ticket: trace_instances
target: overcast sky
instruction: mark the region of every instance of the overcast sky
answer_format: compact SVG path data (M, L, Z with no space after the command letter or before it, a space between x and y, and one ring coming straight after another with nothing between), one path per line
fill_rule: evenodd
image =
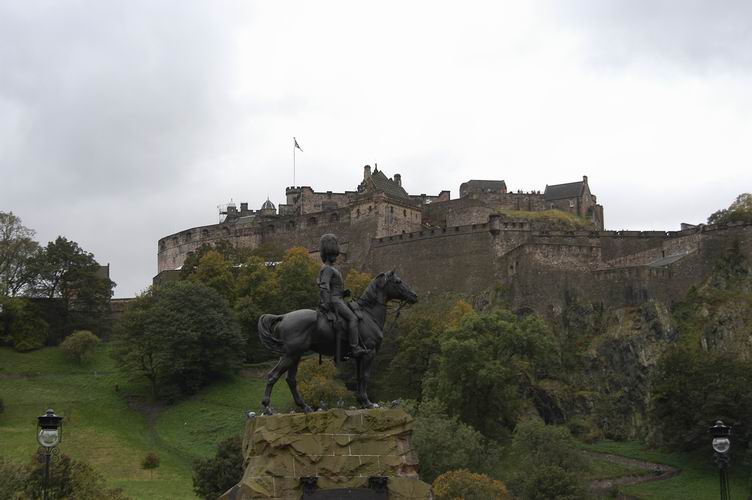
M389 175L400 173L410 193L436 193L446 188L457 198L460 183L472 178L505 180L510 190L544 189L545 185L579 180L584 173L603 208L608 229L677 229L681 222L698 223L752 187L750 156L752 145L752 2L731 0L407 2L248 2L0 0L0 211L14 211L43 243L61 234L76 241L103 263L110 263L118 297L129 297L148 286L156 270L157 239L176 231L217 221L217 205L233 199L257 209L268 195L275 204L284 201L284 188L292 183L292 135L305 151L297 154L297 184L335 192L357 187L363 165L376 163Z

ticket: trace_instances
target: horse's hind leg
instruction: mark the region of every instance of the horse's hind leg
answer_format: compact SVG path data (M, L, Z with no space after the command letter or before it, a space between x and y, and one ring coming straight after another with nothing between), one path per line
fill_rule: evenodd
M309 413L313 411L311 407L307 405L298 390L296 380L296 375L300 358L295 358L292 365L288 370L286 380L292 395L295 402L305 413Z
M274 385L277 381L293 364L294 360L287 356L282 356L275 367L267 374L267 383L265 389L264 397L262 400L262 404L264 407L264 414L270 414L272 413L269 406L272 390ZM297 362L295 362L295 366L297 367Z

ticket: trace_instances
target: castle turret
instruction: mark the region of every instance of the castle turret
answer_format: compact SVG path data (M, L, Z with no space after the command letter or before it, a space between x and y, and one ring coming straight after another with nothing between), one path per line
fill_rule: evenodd
M371 169L370 165L365 165L364 168L364 181L368 180L371 176Z
M394 175L394 181L397 185L401 187L402 186L401 179L401 174L397 173L395 174Z

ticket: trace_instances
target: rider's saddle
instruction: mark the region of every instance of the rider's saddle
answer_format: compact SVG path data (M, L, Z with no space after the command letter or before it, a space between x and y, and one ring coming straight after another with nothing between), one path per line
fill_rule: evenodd
M335 311L330 310L325 312L317 308L317 317L318 329L321 331L330 328L334 331L336 342L336 353L335 362L337 362L342 358L341 353L346 357L349 357L350 346L347 341L347 330L343 320L337 315ZM363 321L363 310L356 300L345 301L351 311L355 314L358 319L359 323Z

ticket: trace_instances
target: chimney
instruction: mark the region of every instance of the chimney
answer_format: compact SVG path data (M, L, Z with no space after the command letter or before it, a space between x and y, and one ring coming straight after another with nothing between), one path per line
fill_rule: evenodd
M246 202L241 202L240 207L241 213L249 211L248 210L248 203Z
M397 185L401 187L402 186L401 181L401 174L397 174L399 173L395 174L394 175L394 181Z
M371 169L370 165L365 165L364 168L364 180L366 180L371 177Z
M583 181L586 185L588 181L588 177L585 175L583 175Z

